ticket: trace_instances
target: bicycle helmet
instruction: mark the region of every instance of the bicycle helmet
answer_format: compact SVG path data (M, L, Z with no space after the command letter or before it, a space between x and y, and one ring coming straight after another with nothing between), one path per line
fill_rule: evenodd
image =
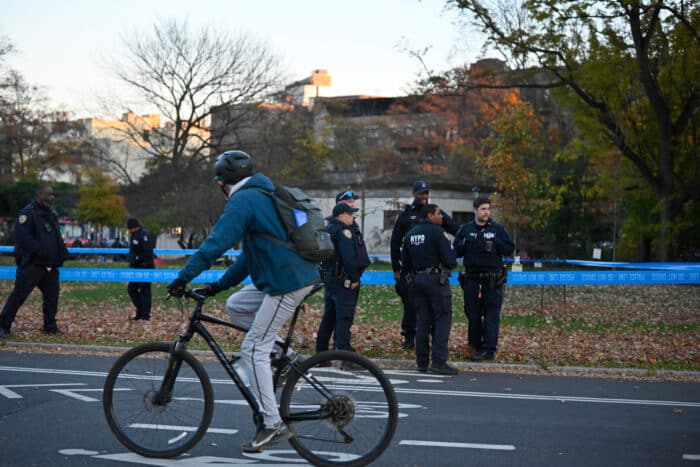
M215 171L216 173L215 180L222 182L227 185L232 185L244 178L253 174L253 162L251 157L245 152L238 150L222 152L217 158L215 165Z

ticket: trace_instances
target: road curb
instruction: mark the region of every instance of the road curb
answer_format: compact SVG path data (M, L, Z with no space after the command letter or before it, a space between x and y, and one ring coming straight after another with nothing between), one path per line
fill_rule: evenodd
M700 380L700 371L657 370L653 369L619 368L585 367L577 366L544 366L529 364L481 363L450 361L451 364L464 371L523 373L533 373L545 375L561 375L622 377L627 376L642 378L668 378L672 377L695 380ZM50 350L61 350L120 354L132 347L47 343L5 341L4 346L20 348L34 348ZM389 369L415 369L416 365L414 361L408 360L373 358L372 361L382 368ZM190 352L196 355L212 355L210 350L191 350ZM0 344L0 350L4 345Z

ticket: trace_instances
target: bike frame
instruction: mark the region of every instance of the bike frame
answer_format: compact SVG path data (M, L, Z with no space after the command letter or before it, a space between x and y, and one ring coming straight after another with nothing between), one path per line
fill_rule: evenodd
M232 328L244 333L248 330L229 322L202 312L205 297L191 290L188 295L196 301L189 318L188 329L177 337L174 343L168 367L160 389L154 400L163 405L169 401L173 385L180 369L183 354L186 350L191 339L196 335L200 335L205 341L220 363L224 368L253 411L253 417L257 424L262 423L262 414L259 406L253 395L243 382L224 352L203 324L205 322ZM300 312L304 307L305 299L294 311L287 334L282 345L282 356L278 362L289 366L298 371L295 364L287 359L287 351L291 343L296 323ZM329 393L318 382L312 381L305 377L310 384L327 397ZM320 283L314 285L306 298L324 287ZM319 418L318 410L314 418L311 413L293 419Z

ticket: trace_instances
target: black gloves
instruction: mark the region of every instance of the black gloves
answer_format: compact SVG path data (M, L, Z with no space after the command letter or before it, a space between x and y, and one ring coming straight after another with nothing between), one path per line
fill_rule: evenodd
M184 296L185 288L188 283L181 279L177 278L167 286L167 290L170 295L178 298Z
M219 287L217 282L211 282L213 283L209 283L204 286L200 288L196 289L196 292L209 297L213 296L222 290Z

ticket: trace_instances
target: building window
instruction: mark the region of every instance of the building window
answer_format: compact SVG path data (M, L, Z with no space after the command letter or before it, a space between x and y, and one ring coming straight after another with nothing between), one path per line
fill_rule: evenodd
M383 210L383 230L392 230L397 218L401 211L399 210Z

